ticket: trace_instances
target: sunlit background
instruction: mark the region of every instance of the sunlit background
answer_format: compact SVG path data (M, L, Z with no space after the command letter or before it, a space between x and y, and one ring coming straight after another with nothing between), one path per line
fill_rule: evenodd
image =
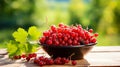
M53 25L57 25L62 22L63 23L70 25L75 24L80 24L84 27L82 28L93 28L94 30L94 32L98 32L99 33L98 42L97 46L119 46L120 44L120 0L0 0L0 48L5 48L6 46L6 42L10 40L11 39L13 39L11 34L18 28L21 27L27 29L29 28L27 27L33 26L33 25L38 27L41 33L41 36L44 30L48 29L49 26L55 24Z

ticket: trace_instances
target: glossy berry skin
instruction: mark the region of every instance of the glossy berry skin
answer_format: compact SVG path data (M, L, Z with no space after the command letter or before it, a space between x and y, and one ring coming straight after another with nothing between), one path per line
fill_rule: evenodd
M91 41L92 43L96 43L96 39L94 37Z
M45 65L44 64L44 62L43 61L39 61L38 65L39 64L41 66Z
M94 36L97 37L98 35L98 33L95 33Z
M43 31L43 35L47 37L48 35L49 37L50 33L49 31L45 31L44 33Z
M54 64L54 60L52 59L51 58L48 62L50 66L51 65Z
M32 54L33 57L37 57L37 54L35 53Z
M92 38L96 38L98 35L98 33L93 34L95 33L93 33L93 29L88 29L90 30L83 29L81 25L72 26L68 26L62 23L61 22L58 26L57 28L55 25L52 25L50 28L50 29L44 32L43 31L43 36L41 37L39 41L41 44L42 46L44 44L54 46L72 46L83 45L87 45L91 43L96 43L97 41L98 40Z
M87 39L85 42L86 45L90 43L89 42Z
M42 43L44 43L46 39L46 37L44 36L40 38L42 39L38 40Z
M69 61L71 60L67 59L66 58L65 63L69 63Z
M38 58L40 59L38 60L43 61L45 59L44 56L42 56Z
M34 56L32 54L28 54L28 57L31 58Z
M37 58L35 56L35 59L33 61L34 63L40 65L38 66L51 65L61 65L68 64L70 60L67 58L63 57L58 57L54 59L45 57L43 56L41 56ZM78 64L77 63L75 60L71 60L73 62L70 64L74 65ZM30 58L28 57L27 57L26 60Z
M64 25L65 24L61 23L60 22L59 27L64 27Z
M59 60L61 59L55 59L54 62L55 64L60 65L63 63Z
M66 62L66 58L62 58L61 60L62 64L65 64Z
M27 63L30 59L30 57L26 57Z
M74 60L72 60L72 65L76 65L78 63Z
M56 32L57 30L55 25L52 25L51 28L52 31Z
M92 33L93 33L93 29L89 29L89 32Z
M69 58L61 57L57 57L56 59L48 58L43 56L37 57L37 54L36 53L32 53L27 55L24 54L20 56L21 55L17 56L14 56L14 59L20 59L21 57L26 59L27 62L32 61L34 62L32 63L39 65L39 66L50 65L61 65L68 64L70 60L68 59ZM71 60L72 62L71 63L72 65L76 65L78 63L74 60ZM32 58L33 60L30 59ZM34 57L34 55L35 55L35 56ZM31 57L31 56L32 56L33 57ZM35 59L33 59L33 58L34 58Z
M25 58L27 56L24 54L20 57Z
M35 64L38 64L39 63L39 59L37 58L35 58L34 61Z
M52 40L48 40L47 43L48 45L52 45Z

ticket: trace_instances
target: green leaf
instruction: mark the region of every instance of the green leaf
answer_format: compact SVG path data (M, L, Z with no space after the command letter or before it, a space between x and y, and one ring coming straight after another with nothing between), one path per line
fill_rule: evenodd
M8 44L7 42L7 49L9 56L11 56L15 55L18 48L17 48L16 44L12 41L11 40Z
M25 43L27 40L28 33L22 28L17 28L19 29L12 34L16 41L21 43Z
M26 52L28 53L32 53L32 45L30 44L26 44L27 48Z
M38 50L35 48L39 47L34 44L25 44L26 52L27 53L32 53L36 51Z
M36 49L38 46L38 44L34 44L33 46L32 44L32 48L31 52L36 52L38 50Z
M17 49L16 53L14 54L17 55L21 55L22 54L22 50L21 49Z
M34 26L33 26L29 28L28 33L29 34L31 39L34 40L38 40L40 36L40 33L38 29Z
M25 53L26 51L25 44L18 44L19 51L22 53Z
M35 52L37 47L38 47L38 45L36 41L33 40L38 40L39 38L40 33L35 26L33 26L29 28L28 32L27 32L22 28L18 28L17 31L16 31L12 34L15 40L10 41L7 45L8 45L7 49L9 53L9 57L12 57L16 55L20 55L24 53L28 54L31 53ZM29 39L28 37L28 33L30 37ZM36 43L31 43L31 42L35 42ZM30 40L32 41L29 41Z

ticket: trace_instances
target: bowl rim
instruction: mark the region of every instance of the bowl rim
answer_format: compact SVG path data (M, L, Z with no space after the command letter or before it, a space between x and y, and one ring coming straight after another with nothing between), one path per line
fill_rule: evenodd
M58 46L52 45L42 44L43 48L45 45L46 47L50 47L63 48L70 48L77 47L75 48L80 47L88 47L96 45L98 43L90 43L86 45L80 45L72 46L74 45L68 46Z

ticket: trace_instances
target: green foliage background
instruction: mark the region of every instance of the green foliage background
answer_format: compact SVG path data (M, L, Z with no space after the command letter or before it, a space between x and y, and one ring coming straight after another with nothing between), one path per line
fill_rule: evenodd
M120 24L120 0L0 0L0 48L5 48L6 46L6 42L10 40L8 39L13 39L12 36L13 31L20 27L25 28L27 31L28 27L29 27L34 25L38 27L40 31L41 35L44 30L48 29L49 26L54 24L55 25L59 24L61 22L71 25L74 24L79 24L83 25L84 28L88 27L89 28L93 28L94 30L94 32L98 32L99 33L98 42L97 46L116 46L120 45L120 28L119 30Z

